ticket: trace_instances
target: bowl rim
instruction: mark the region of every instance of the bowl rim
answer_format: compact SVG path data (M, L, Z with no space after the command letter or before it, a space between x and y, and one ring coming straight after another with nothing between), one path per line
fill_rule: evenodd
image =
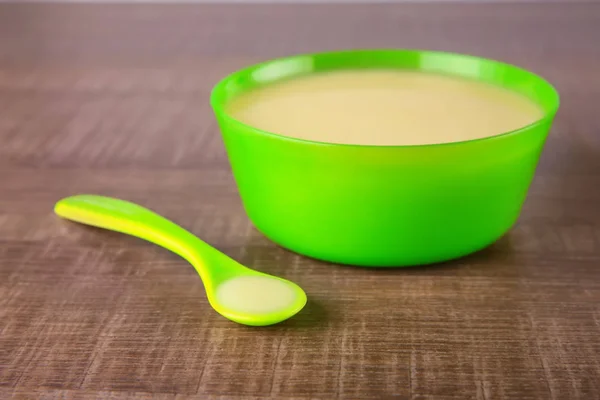
M560 105L560 97L555 87L543 77L533 72L515 65L494 59L463 53L418 49L402 48L371 48L367 49L348 49L298 54L270 59L250 65L235 71L226 76L216 83L211 91L209 101L215 115L219 118L263 136L307 145L318 146L356 148L381 148L390 149L413 148L434 148L496 140L516 135L551 122L555 116ZM549 98L550 108L543 107L540 102L529 98L542 108L543 114L540 118L529 124L513 130L486 137L457 141L437 143L390 145L343 143L321 141L297 138L261 129L238 120L226 112L225 107L228 100L226 92L228 85L241 78L247 77L252 81L251 76L256 71L275 64L295 61L308 58L344 56L353 55L381 55L385 53L389 55L395 54L399 56L408 54L444 57L455 60L459 59L487 63L517 72L531 80L536 80L549 90ZM443 69L434 73L446 73L452 76L461 76L457 73ZM340 70L349 69L342 66L331 70ZM425 68L416 68L416 70L429 71ZM507 90L516 91L507 87L503 87ZM477 80L484 82L481 78ZM500 83L496 85L502 87ZM495 83L485 82L491 84Z

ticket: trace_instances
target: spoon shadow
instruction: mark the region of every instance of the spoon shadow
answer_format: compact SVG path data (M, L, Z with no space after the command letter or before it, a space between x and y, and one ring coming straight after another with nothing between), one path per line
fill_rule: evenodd
M323 306L323 305L309 297L309 299L303 309L297 314L289 319L282 322L275 326L292 328L296 329L301 328L312 328L319 327L324 328L328 320L328 312Z

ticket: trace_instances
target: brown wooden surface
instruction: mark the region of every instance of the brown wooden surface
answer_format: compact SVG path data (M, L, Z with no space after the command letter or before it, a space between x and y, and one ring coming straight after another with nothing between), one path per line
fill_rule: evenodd
M594 4L329 6L152 6L0 5L0 398L89 399L285 398L542 399L600 399L600 3ZM517 228L489 249L459 261L428 268L377 270L342 267L309 260L276 247L251 228L242 209L207 99L216 80L237 68L262 59L301 52L353 47L408 47L458 51L498 58L538 71L557 85L563 102ZM210 310L196 272L173 254L136 239L60 221L52 213L53 203L64 196L92 191L140 202L177 221L217 247L250 266L294 280L306 289L311 303L295 318L272 328L247 328L229 322Z

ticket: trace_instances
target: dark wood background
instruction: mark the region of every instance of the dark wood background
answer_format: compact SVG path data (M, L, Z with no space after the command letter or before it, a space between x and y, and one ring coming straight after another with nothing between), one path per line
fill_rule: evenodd
M552 4L433 4L320 6L66 5L0 5L0 398L33 399L189 399L284 398L405 399L600 399L600 2ZM517 228L490 248L465 259L426 268L375 270L330 265L303 258L275 246L252 229L242 209L207 98L213 84L224 75L251 62L294 53L357 47L410 47L463 52L501 59L536 71L556 84L563 102ZM225 320L210 309L195 270L174 255L139 240L62 221L53 216L53 203L62 197L83 192L110 195L142 203L171 218L247 265L297 281L307 292L311 301L298 317L271 328L247 328Z

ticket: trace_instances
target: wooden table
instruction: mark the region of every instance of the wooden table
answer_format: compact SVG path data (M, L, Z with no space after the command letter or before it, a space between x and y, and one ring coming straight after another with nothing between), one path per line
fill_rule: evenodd
M0 398L33 399L189 399L284 398L405 399L600 399L600 3L550 4L431 4L322 6L226 5L0 5ZM243 212L207 98L212 85L227 73L251 62L293 53L355 47L407 47L457 51L497 58L535 70L556 84L563 102L517 227L489 249L461 260L427 268L374 270L330 265L303 258L275 246L252 228ZM53 215L53 203L62 197L83 192L112 195L144 204L175 220L247 265L297 281L307 291L311 301L298 317L271 328L249 328L230 323L210 309L195 271L175 255L139 240L62 221Z

